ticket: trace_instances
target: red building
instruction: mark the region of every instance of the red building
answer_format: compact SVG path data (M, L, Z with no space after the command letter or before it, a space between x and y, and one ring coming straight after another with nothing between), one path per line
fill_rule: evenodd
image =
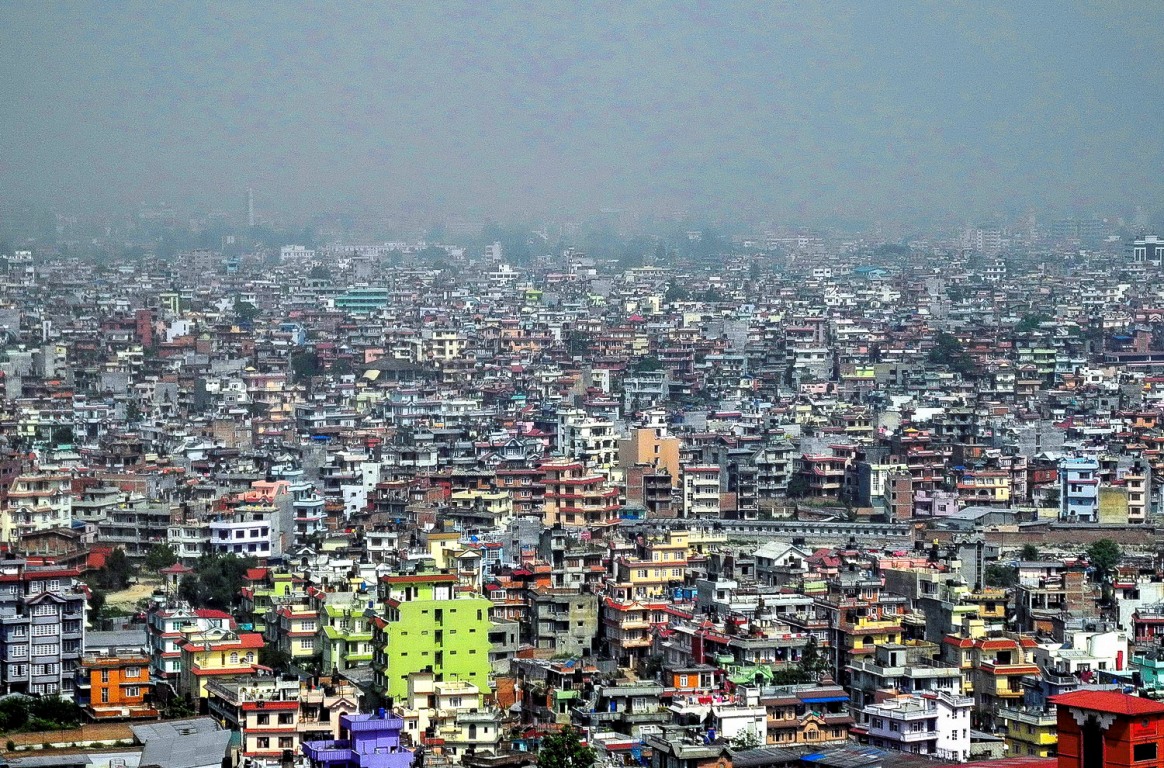
M1164 703L1112 691L1088 691L1068 692L1052 698L1058 713L1058 768L1107 768L1125 766L1140 768L1164 768Z

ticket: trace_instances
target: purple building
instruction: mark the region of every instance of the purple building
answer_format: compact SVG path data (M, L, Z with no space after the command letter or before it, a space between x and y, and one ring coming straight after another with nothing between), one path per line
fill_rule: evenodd
M402 719L394 716L381 709L375 714L344 714L340 716L339 739L305 742L301 747L313 768L409 768L413 759L413 752L402 747L400 738L404 723Z

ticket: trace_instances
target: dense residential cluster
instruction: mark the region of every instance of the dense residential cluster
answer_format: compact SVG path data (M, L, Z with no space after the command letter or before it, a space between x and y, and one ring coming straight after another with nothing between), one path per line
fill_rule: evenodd
M576 732L596 763L677 768L882 767L1011 759L1027 765L1164 764L1164 606L1164 566L1157 548L1164 464L1164 238L1108 238L1078 222L1062 233L985 229L904 244L776 231L730 241L692 230L679 251L651 241L617 260L548 245L517 263L500 243L481 248L410 242L185 250L165 259L143 248L96 264L51 247L3 253L0 384L0 692L74 700L91 722L138 721L145 753L185 740L246 766L489 768L532 764L547 741ZM124 592L137 601L127 613L110 609Z

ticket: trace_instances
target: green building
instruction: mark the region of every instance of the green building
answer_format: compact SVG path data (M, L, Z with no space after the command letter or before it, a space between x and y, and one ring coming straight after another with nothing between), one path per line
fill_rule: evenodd
M368 666L373 657L373 644L372 617L365 615L364 601L349 601L337 603L325 603L320 610L322 669L344 671L353 667Z
M385 308L390 303L390 295L386 289L369 287L355 287L335 297L334 304L336 309L347 311L354 314L370 314Z
M373 678L377 690L397 702L407 696L409 674L429 669L437 682L456 680L473 683L483 692L490 692L490 601L478 594L461 591L457 576L447 573L422 573L411 575L393 575L381 577L379 588L380 614L373 619Z
M240 590L240 629L262 633L267 633L269 623L278 604L305 598L306 594L302 578L297 580L291 572L276 572L266 569L252 569L247 576L250 583Z

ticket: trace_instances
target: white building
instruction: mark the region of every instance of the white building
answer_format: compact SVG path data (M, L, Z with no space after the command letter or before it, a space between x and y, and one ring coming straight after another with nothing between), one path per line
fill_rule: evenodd
M685 465L681 467L682 487L682 509L684 518L718 518L720 514L720 467L713 465L705 466Z
M584 461L587 469L605 473L617 463L617 446L618 438L612 421L593 418L578 409L560 412L558 422L557 447L567 458Z
M943 760L966 762L970 755L970 712L974 701L969 697L943 692L918 695L913 694L894 697L877 704L867 705L862 711L869 725L868 734L869 743L875 747L896 750L912 754L933 756Z
M1120 629L1100 632L1086 631L1069 632L1064 643L1041 644L1034 651L1034 661L1043 669L1065 675L1078 675L1100 671L1122 671L1129 668L1130 660L1129 634L1127 630Z

